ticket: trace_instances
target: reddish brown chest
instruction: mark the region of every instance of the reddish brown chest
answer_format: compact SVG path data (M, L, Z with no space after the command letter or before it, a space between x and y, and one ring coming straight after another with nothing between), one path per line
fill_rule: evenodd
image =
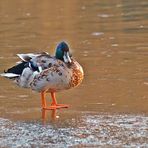
M73 68L72 73L71 81L70 82L70 86L73 87L77 86L78 85L82 82L84 75L82 70L75 68Z

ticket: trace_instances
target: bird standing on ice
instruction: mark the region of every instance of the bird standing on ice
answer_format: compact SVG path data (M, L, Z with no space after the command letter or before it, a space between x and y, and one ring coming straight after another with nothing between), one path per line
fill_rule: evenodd
M84 75L82 67L72 56L69 51L69 47L67 43L63 42L62 42L57 46L55 56L50 56L47 52L36 54L31 53L27 54L16 54L20 57L21 61L20 63L9 69L2 74L0 75L9 78L15 81L20 87L29 88L30 88L41 93L42 108L45 109L53 109L66 108L69 106L67 105L61 104L57 104L55 93L62 90L66 90L77 86L82 82ZM50 106L47 106L46 101L45 94L47 93L51 93L52 102Z

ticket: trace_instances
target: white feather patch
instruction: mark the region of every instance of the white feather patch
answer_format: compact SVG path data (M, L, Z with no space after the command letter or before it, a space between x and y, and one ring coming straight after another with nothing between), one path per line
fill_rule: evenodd
M21 75L10 73L4 73L0 74L0 76L6 77L10 78L19 76Z
M40 66L38 66L39 72L42 72L42 67Z
M40 55L41 54L37 54L29 53L27 54L17 54L17 55L21 60L27 62L31 60L29 59L31 59Z

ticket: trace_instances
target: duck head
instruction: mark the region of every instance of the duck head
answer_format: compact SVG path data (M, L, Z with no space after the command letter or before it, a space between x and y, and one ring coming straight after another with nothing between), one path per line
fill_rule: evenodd
M56 55L55 53L56 58L61 60L65 62L66 63L71 63L72 62L70 53L69 52L69 47L67 43L66 42L63 42L59 43L56 49Z

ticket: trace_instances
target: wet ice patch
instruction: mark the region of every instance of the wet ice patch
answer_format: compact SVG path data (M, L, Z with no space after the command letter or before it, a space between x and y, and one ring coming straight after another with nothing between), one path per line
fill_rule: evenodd
M87 8L84 6L82 6L81 9L84 10Z
M130 147L136 147L140 146L147 147L148 145L148 117L137 115L110 115L104 114L98 115L90 114L82 115L81 119L72 119L68 121L69 125L65 127L59 127L48 124L49 125L43 125L38 122L27 123L23 122L17 122L15 123L9 120L4 119L0 118L0 146L3 147L59 147L82 146L106 146L113 147L111 146L123 147L121 146Z
M102 32L93 32L92 35L95 36L99 36L105 34Z
M18 95L19 98L28 98L30 96L26 95Z
M0 95L0 98L6 98L8 96Z
M114 16L110 14L98 14L98 17L104 18L108 18Z
M115 47L120 46L117 44L113 44L110 46Z
M86 56L84 57L88 56L88 51L84 51L83 54L83 56Z
M4 57L2 56L0 56L0 59L4 59Z

